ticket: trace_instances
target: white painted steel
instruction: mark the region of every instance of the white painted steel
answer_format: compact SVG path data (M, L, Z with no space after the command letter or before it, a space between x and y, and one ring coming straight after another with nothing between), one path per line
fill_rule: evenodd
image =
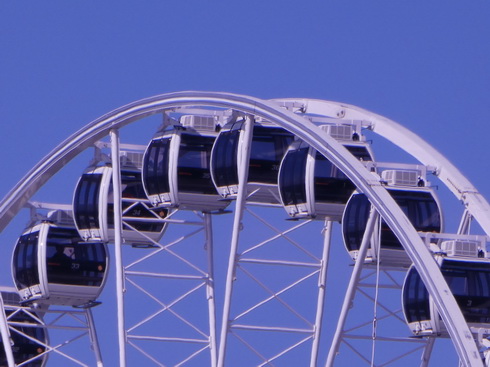
M368 122L371 130L377 134L387 139L411 155L425 165L435 167L436 173L438 177L458 199L462 201L467 209L490 237L490 204L458 169L439 152L418 136L403 126L392 120L359 107L343 103L320 100L288 98L273 100L277 102L294 102L302 107L304 113L354 120L360 120Z
M12 348L12 341L11 339L6 315L2 296L0 293L0 329L3 347L8 365L8 367L15 367L15 363Z
M119 132L115 129L111 129L110 133L111 141L111 158L113 170L112 171L112 180L114 196L114 237L116 280L116 291L118 330L119 360L120 367L126 367L126 336L125 321L124 298L124 270L122 256L122 211L121 192L122 194L121 183L120 163L119 154Z
M89 332L92 348L94 351L97 367L103 367L103 363L101 351L94 320L91 308L87 308L85 311Z
M318 284L319 291L318 292L316 315L314 327L314 331L312 345L312 351L310 361L310 367L314 367L317 366L320 339L322 320L323 320L325 299L327 276L328 263L329 259L332 234L332 222L328 217L325 221L325 225L323 231L324 239Z
M363 265L369 246L370 241L377 219L379 216L377 212L372 208L371 208L365 231L363 237L359 250L359 255L352 272L351 277L344 299L341 311L338 320L337 325L327 358L326 366L329 367L333 366L334 361L339 349L345 324L349 310L352 304L360 277Z
M407 218L377 179L365 169L363 165L350 155L345 148L309 121L291 112L281 108L274 102L261 100L257 98L218 92L178 92L148 98L122 107L92 122L63 142L29 172L7 195L0 204L0 231L4 228L37 190L55 173L65 164L112 129L120 128L130 123L170 108L185 106L205 106L236 109L245 113L256 115L273 122L286 129L305 141L339 167L360 190L367 195L374 206L397 236L415 265L434 300L448 329L456 349L464 365L469 366L482 366L478 350L466 323L440 271ZM490 235L490 206L463 175L441 155L414 134L401 126L387 119L355 107L331 102L308 100L305 109L309 113L317 112L330 116L371 119L374 131L387 138L413 155L425 164L436 166L439 177L464 203L485 231Z
M248 115L243 125L243 134L240 134L240 139L244 140L241 144L243 149L237 169L238 173L238 190L234 215L232 239L231 238L229 257L226 281L220 338L217 366L222 367L225 365L226 350L228 333L230 325L230 319L231 301L236 265L236 257L239 241L239 236L242 228L242 221L247 193L247 188L246 184L248 175L251 142L253 134L253 119Z
M212 218L210 213L203 213L204 220L205 232L205 246L207 253L208 275L206 283L206 294L208 302L209 328L209 344L211 364L213 367L217 365L217 354L218 350L217 345L216 318L216 312L214 280L214 248L212 226Z
M431 355L434 347L435 342L435 338L428 338L428 340L421 358L421 362L420 367L427 367L429 366L430 358Z

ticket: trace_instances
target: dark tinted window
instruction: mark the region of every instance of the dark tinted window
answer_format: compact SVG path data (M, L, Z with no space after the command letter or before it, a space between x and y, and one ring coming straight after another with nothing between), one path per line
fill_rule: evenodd
M459 306L467 322L485 324L490 323L490 264L483 262L472 262L452 260L447 259L442 262L441 271ZM404 287L403 302L404 302L406 315L409 322L426 320L430 319L428 308L428 292L419 275L415 268L411 268Z
M438 205L430 192L405 191L399 190L388 190L397 203L413 225L416 231L425 232L441 232L441 220ZM383 220L381 228L381 243L382 247L391 248L397 248L402 249L402 245L385 222Z
M470 262L445 260L442 265L441 270L462 311L465 318L468 322L477 323L490 323L490 264L481 262Z
M53 283L69 285L96 286L101 286L106 268L106 252L103 243L80 243L81 239L75 229L65 228L51 227L48 233L46 255L48 282Z
M315 160L314 180L315 200L316 202L337 203L345 204L355 189L355 187L347 177L340 170L321 154L317 152Z
M277 180L280 163L286 151L293 139L293 135L281 128L275 128L259 126L254 127L250 153L250 160L248 182L255 182L271 184L277 184Z
M410 324L412 322L430 320L429 295L427 290L421 278L415 268L413 266L409 271L405 283L403 291L403 300L405 316Z
M178 166L177 172L178 188L180 192L184 192L204 194L216 194L216 190L212 181L209 167L211 151L215 138L207 136L202 136L183 133L181 136L181 144L179 149Z
M237 159L238 143L240 134L240 130L232 130L228 131L222 131L218 136L214 144L212 157L213 175L213 179L218 187L223 187L236 185L238 184L237 163Z
M427 232L441 232L441 221L440 214L437 203L430 192L394 190L388 190L397 203L413 225L416 231ZM356 194L349 202L345 210L343 222L343 232L347 247L350 251L359 249L367 222L370 206L368 199L364 194ZM404 249L395 235L385 222L382 220L381 229L381 248Z
M170 192L169 183L169 172L170 146L171 138L166 136L166 138L156 139L151 142L146 151L144 156L143 171L143 183L146 190L149 195L156 195Z
M355 189L354 185L341 170L334 165L325 157L317 151L315 159L314 186L316 202L335 203L345 204ZM345 146L354 156L360 160L367 161L371 161L372 159L366 147L362 146Z
M369 201L364 194L353 195L345 209L342 223L342 227L345 244L348 250L348 251L359 250L366 227L371 206Z
M101 186L102 174L96 173L87 173L82 175L81 179L79 181L75 191L74 200L74 218L79 229L90 229L99 228L99 208L98 210L100 186Z
M141 173L137 171L121 170L122 195L122 199L136 199L147 200L145 192L143 188L142 181Z
M294 205L301 204L306 202L305 178L306 172L306 165L309 147L302 148L289 151L285 156L282 162L281 170L279 176L279 185L284 206L285 205Z
M19 239L15 248L13 260L14 268L14 277L17 288L21 289L39 284L38 262L37 253L39 236L39 232L37 229L36 231L24 234Z
M137 221L131 221L131 218L144 219L142 218L157 219L151 210L149 209L150 203L147 199L142 184L140 172L124 170L121 172L122 194L122 211L123 221L139 231L146 232L162 232L165 223ZM114 216L113 201L108 204L107 222L110 228L114 228ZM108 197L113 199L113 187L111 183ZM162 218L166 217L167 210L160 210ZM123 229L130 229L127 225L123 224Z

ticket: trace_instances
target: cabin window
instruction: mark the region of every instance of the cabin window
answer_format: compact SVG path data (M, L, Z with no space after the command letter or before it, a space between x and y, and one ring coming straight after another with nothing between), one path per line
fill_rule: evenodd
M216 194L216 190L212 181L209 167L211 151L215 138L197 135L185 134L181 134L181 143L179 151L178 161L177 178L179 191L183 192L205 194Z
M348 200L355 188L349 179L345 176L343 172L334 165L326 158L321 154L317 152L315 158L314 180L315 200L317 202L321 202L345 204Z
M388 190L401 209L407 216L413 225L416 231L425 232L441 232L441 221L440 214L437 203L430 192L394 190ZM370 208L370 204L367 198L364 194L356 194L352 198L346 208L343 221L343 231L347 247L350 251L359 249L367 222ZM382 248L395 249L404 249L394 233L383 220L381 226L380 240Z
M102 178L102 174L87 173L82 175L75 192L74 208L75 220L79 229L88 229L99 228L99 195Z
M483 262L475 262L455 261L445 260L441 267L441 271L446 280L460 307L467 322L476 323L490 323L490 264Z
M76 231L69 228L60 228L52 227L48 234L46 254L48 282L52 283L70 285L93 286L101 286L106 267L106 253L103 243L79 243L80 239Z
M437 204L430 192L425 192L394 190L388 190L397 203L413 225L416 231L425 232L435 232L437 233L441 231L441 221L439 209ZM383 220L381 227L381 243L384 248L402 249L403 247L393 232Z
M352 196L347 206L346 207L342 222L343 231L345 244L349 252L350 251L359 250L364 234L368 220L371 205L365 194L357 194Z
M169 166L170 146L171 138L168 137L152 141L144 155L143 174L144 185L148 195L158 195L163 193L167 193L170 191L169 184Z
M22 235L19 239L14 254L14 269L15 281L18 289L22 289L39 284L38 261L37 253L39 236L39 230Z
M142 185L141 176L140 172L128 171L121 171L122 194L122 220L140 232L161 232L165 224L162 222L131 221L131 217L141 219L145 218L152 219L158 219L149 208L143 204L142 199L149 204ZM113 186L111 183L108 196L110 202L108 202L107 221L110 228L114 228L114 221ZM131 230L129 226L123 223L123 230ZM164 209L163 213L165 218L167 212Z
M355 189L355 186L340 169L333 164L324 156L316 151L315 160L314 181L315 201L319 202L345 204ZM354 156L360 160L367 161L371 161L372 159L366 147L362 146L345 146Z
M238 176L237 159L238 143L240 134L240 130L233 130L229 131L222 131L219 135L214 144L212 157L213 177L217 187L222 187L238 185Z
M421 278L415 268L413 266L409 271L403 291L403 296L405 315L409 323L420 321L430 320L429 294Z
M280 163L287 149L293 140L293 135L281 128L268 128L259 126L254 127L250 153L250 161L248 178L248 182L257 182L269 184L277 184L277 180Z
M306 165L309 148L307 147L302 148L289 151L285 156L282 163L281 173L279 177L280 182L279 185L281 192L282 200L284 205L297 205L307 202L305 185Z

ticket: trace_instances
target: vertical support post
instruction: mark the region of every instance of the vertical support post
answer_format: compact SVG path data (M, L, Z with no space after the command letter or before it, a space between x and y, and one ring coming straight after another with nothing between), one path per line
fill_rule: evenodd
M126 367L126 335L124 317L124 274L122 256L122 227L121 180L120 169L119 146L119 131L115 129L110 131L111 143L112 177L114 200L114 229L115 241L114 239L115 253L116 283L117 312L119 355L119 367Z
M472 216L468 209L465 209L460 222L457 233L460 234L470 234L470 225L472 220Z
M92 348L94 351L96 359L96 366L99 367L103 367L102 357L99 344L98 338L92 313L91 308L87 308L85 311L88 324L89 328L89 332Z
M430 358L435 342L435 338L428 338L427 343L425 347L421 358L421 362L420 367L428 367L429 365Z
M321 326L323 318L324 305L325 301L326 283L328 266L328 262L332 235L332 223L330 219L326 217L324 231L324 242L320 268L320 272L318 282L318 296L316 314L314 329L312 348L310 363L310 367L316 367L317 365Z
M13 355L11 339L9 331L8 324L3 301L3 297L0 292L0 329L3 345L5 352L6 360L7 358L8 367L15 367L15 363Z
M215 297L214 286L214 258L213 249L214 243L213 243L212 220L211 214L207 213L204 213L205 237L208 266L208 278L206 286L207 299L208 303L209 323L209 327L211 367L217 367L217 346L216 323Z
M228 267L226 280L222 321L220 337L220 341L218 359L218 367L224 367L227 341L227 335L229 327L229 320L231 305L231 299L236 266L236 256L238 248L239 238L239 234L241 230L243 214L247 192L247 185L250 154L250 149L253 132L253 120L251 116L247 116L243 126L243 131L240 135L241 142L239 142L239 146L242 147L239 155L238 166L238 189L233 226L232 241L231 239Z
M375 225L377 219L379 215L372 205L365 231L358 254L346 293L338 321L337 326L327 358L326 366L329 367L333 366L334 359L338 351L347 315L352 304L359 279L361 274L363 263L365 259Z

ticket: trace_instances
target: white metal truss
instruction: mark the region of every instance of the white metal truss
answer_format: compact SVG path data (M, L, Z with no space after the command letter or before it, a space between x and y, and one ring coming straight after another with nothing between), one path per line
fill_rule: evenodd
M272 215L262 208L246 206L240 221L243 238L235 253L230 253L231 262L228 271L227 286L234 285L225 292L225 302L231 311L223 318L220 351L218 366L233 365L239 363L236 353L225 353L232 340L237 340L245 346L244 353L240 353L239 358L243 360L246 349L251 355L247 362L256 365L281 365L293 350L298 348L309 349L311 358L310 365L315 366L317 361L323 312L327 265L332 223L327 221L323 231L319 230L318 222L310 221L295 222L287 228L279 228L271 221ZM318 241L312 246L300 240L305 231L318 231ZM281 340L275 349L268 348L259 341L268 336ZM250 231L262 231L268 234L254 241ZM305 312L304 308L307 303L309 312Z
M8 360L9 366L24 366L36 360L46 358L52 363L57 363L69 366L81 366L85 367L94 366L103 367L102 356L91 308L79 309L63 307L53 307L41 310L32 307L9 305L3 306L8 313L5 318L9 331L10 336L18 334L38 345L41 353L31 359L15 364L13 360ZM29 328L43 328L47 340L38 340L24 331ZM91 350L91 353L86 353L82 356L78 353L73 352L80 348ZM18 321L19 317L24 317L27 321ZM3 309L1 314L5 315ZM11 346L10 342L6 345ZM9 348L5 348L7 352Z
M126 343L158 366L180 366L209 351L209 358L204 359L212 365L216 365L216 343L215 306L213 264L213 241L211 215L204 213L196 213L198 219L174 219L178 211L174 211L161 221L171 223L172 227L177 226L191 228L171 242L160 243L143 234L123 220L121 205L121 184L119 164L119 137L117 130L111 130L111 152L113 172L115 227L115 244L117 279L117 295L120 366L125 366L127 354ZM140 252L137 256L127 263L123 260L123 246L127 253L131 246L123 245L122 225L138 233L148 241L148 249L132 248L132 252ZM160 344L189 344L197 346L180 355L169 347L167 354L162 352L163 348L159 347L151 351L145 347L144 342L156 342ZM194 246L201 242L201 261L196 261L179 254L176 248L190 242ZM180 304L197 294L191 305L208 311L199 318L209 322L204 326L192 320L189 316L200 312L193 308L181 312L176 310ZM156 272L146 270L149 263L156 262L163 268L166 263L161 255L169 256L174 265L179 264L173 271ZM131 309L138 308L137 312L126 311L130 287L138 292L136 304ZM140 306L141 297L155 304L156 308L149 312ZM168 290L178 288L177 283L184 284L181 291L169 298L163 299ZM170 316L173 320L179 322L179 326L159 320L163 313ZM157 280L158 289L149 289L150 279ZM126 319L131 315L134 321L129 324ZM159 331L157 334L149 330L149 326ZM158 350L160 356L154 356ZM196 238L200 233L203 238ZM182 332L183 327L188 329Z
M409 333L399 300L401 296L402 283L405 272L401 269L385 269L381 270L375 266L364 266L355 287L356 293L355 298L346 300L350 303L347 312L354 316L348 325L348 320L339 320L338 326L340 333L336 342L332 344L329 354L330 359L326 365L333 365L336 359L341 366L345 352L349 355L353 350L360 360L372 366L389 366L404 362L404 358L415 353L420 354L422 351L421 365L427 367L435 337L423 337L413 338ZM384 343L398 343L404 347L386 348L382 347ZM366 309L366 304L372 304L372 312ZM356 347L358 342L364 343L364 348ZM341 349L344 344L349 350ZM361 307L357 307L360 303Z
M215 306L212 251L211 220L209 214L199 215L196 221L172 219L178 213L174 211L174 216L170 216L168 220L173 226L186 227L186 233L169 242L161 243L153 241L153 246L146 249L134 248L124 248L125 253L141 254L123 266L125 287L125 305L131 304L130 298L136 296L137 304L132 303L131 310L140 302L154 303L154 307L145 314L144 307L140 307L140 312L131 312L126 308L125 336L128 344L159 366L182 365L202 354L206 354L205 360L211 365L216 365ZM144 341L172 344L188 344L193 346L188 353L177 357L177 353L168 353L162 357L163 347L159 348L159 357L155 356L145 348ZM203 258L200 264L179 254L179 247L190 245L196 247L196 251L200 251ZM174 265L172 270L159 272L144 270L148 264L160 262L163 267L171 261ZM177 289L181 290L166 297L167 290ZM200 315L200 323L195 321L196 314ZM158 284L157 289L148 285ZM182 304L187 302L187 306L179 308ZM130 325L127 319L133 319ZM170 322L165 322L170 318Z
M460 233L467 233L469 218L474 218L490 237L490 207L488 203L459 171L439 153L414 134L392 121L356 107L327 101L307 100L294 100L266 101L256 98L226 93L204 92L180 92L153 97L124 106L94 121L67 139L30 171L13 189L0 204L0 229L4 228L37 190L66 163L103 136L111 134L113 154L118 152L118 129L147 116L182 107L201 106L230 109L270 121L288 130L306 142L342 170L361 192L367 195L375 210L373 217L379 214L397 236L414 264L435 302L463 366L483 366L478 347L438 267L421 239L398 206L380 182L340 144L310 121L304 113L324 116L364 121L376 133L386 138L412 155L424 165L434 167L438 178L464 203L467 213L463 217ZM216 364L223 367L226 353L228 334L246 326L241 321L243 312L232 318L232 298L235 270L245 268L246 264L266 262L262 259L245 257L239 250L242 217L246 211L243 184L236 205L225 290L225 301L218 358ZM115 201L116 224L116 256L120 366L125 366L125 347L129 334L126 330L124 318L126 313L124 296L126 275L133 276L132 270L124 267L121 236L117 234L122 232L121 209ZM320 277L320 288L315 295L318 301L313 326L321 323L324 264L320 262L315 271ZM345 300L353 300L362 268L362 261L357 261L354 268ZM344 324L340 322L333 343L346 342ZM308 339L315 338L320 328L304 328ZM277 357L302 344L298 342L271 356ZM286 288L272 291L271 298L280 299ZM119 171L114 164L114 186L120 185ZM348 306L346 301L339 318L345 321ZM432 340L425 349L423 359L429 359ZM364 258L368 240L360 250L360 259ZM259 354L258 350L242 337L241 341ZM246 168L242 168L240 182L245 182ZM311 354L311 365L314 365L315 342ZM166 309L172 309L171 302L160 305ZM264 356L263 363L270 363L270 356ZM247 315L258 308L248 307ZM325 258L325 245L319 259ZM115 196L120 198L120 193L114 187ZM212 276L204 284L211 284ZM255 331L264 331L257 326ZM334 358L329 357L328 365ZM160 249L166 246L156 245ZM291 110L283 108L290 106Z

